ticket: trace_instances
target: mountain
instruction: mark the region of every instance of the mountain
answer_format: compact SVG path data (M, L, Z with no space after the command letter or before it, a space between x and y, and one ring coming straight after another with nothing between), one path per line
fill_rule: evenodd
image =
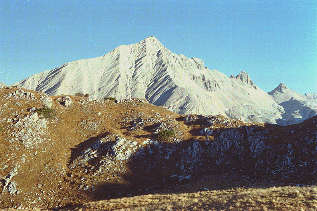
M149 37L137 43L130 45L123 45L100 57L69 62L55 69L34 75L22 81L18 85L28 89L45 92L50 95L71 94L81 93L88 94L94 99L102 99L106 97L113 97L119 100L127 98L140 98L148 100L152 104L165 107L180 114L221 114L246 121L254 121L275 123L276 119L280 119L283 109L269 95L254 84L246 72L242 72L236 76L230 78L216 70L209 70L199 58L188 58L183 55L177 55L166 48L154 37Z
M293 99L301 101L305 100L305 96L301 95L290 89L283 83L280 83L275 89L270 92L269 91L269 96L270 94L279 105L281 103L287 101L293 98Z
M300 122L304 120L312 117L317 115L317 98L314 97L314 95L301 95L290 89L284 84L280 83L276 88L269 93L278 104L283 107L284 111L285 111L282 115L282 119L277 120L277 124L286 125Z
M317 93L306 93L305 95L307 99L312 100L316 100L317 98Z
M5 84L0 82L0 88L5 87L3 86L7 86Z

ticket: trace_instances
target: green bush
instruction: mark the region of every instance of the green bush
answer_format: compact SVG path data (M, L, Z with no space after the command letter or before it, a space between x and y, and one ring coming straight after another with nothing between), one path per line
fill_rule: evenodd
M39 116L43 116L45 118L52 118L56 116L56 114L55 110L50 108L44 107L42 108L40 108L36 109L36 113L37 112Z
M168 129L160 131L157 135L158 140L163 141L168 141L172 138L175 137L175 131L172 129Z
M74 96L83 97L84 95L84 94L79 92L74 94L76 95Z
M75 96L82 97L89 97L89 94L84 94L80 92L76 93L75 92Z

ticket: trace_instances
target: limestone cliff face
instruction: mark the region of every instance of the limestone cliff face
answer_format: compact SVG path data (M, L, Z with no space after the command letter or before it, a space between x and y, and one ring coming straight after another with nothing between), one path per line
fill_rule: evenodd
M129 45L123 45L100 57L69 62L55 69L34 75L22 81L18 85L28 89L45 92L50 95L72 94L81 93L88 94L94 99L102 99L106 97L114 97L119 100L133 98L147 99L152 104L165 107L180 114L205 114L210 115L221 114L245 121L253 121L274 123L283 118L284 110L270 95L256 86L246 72L242 72L236 76L230 78L218 71L206 68L202 60L195 58L188 58L183 55L178 55L170 51L158 40L154 37L149 37L137 43Z

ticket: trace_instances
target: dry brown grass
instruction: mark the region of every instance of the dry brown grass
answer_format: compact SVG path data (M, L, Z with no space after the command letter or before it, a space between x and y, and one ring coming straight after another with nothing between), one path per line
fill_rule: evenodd
M153 194L115 199L87 203L76 209L105 210L115 210L119 209L128 210L317 210L317 186L307 187L296 187L286 186L284 187L256 188L235 188L222 190L202 191L191 193L169 194Z
M107 133L116 135L140 142L146 140L148 136L153 136L151 132L142 130L130 131L126 128L123 119L127 117L136 118L141 114L147 118L153 117L158 112L162 121L172 118L175 119L178 115L163 108L136 101L135 103L117 103L107 100L102 103L98 103L94 101L89 102L86 97L76 96L71 96L73 102L72 106L66 108L57 102L57 97L52 97L54 103L53 107L54 115L48 118L48 136L50 140L33 149L26 149L21 143L17 142L9 143L11 135L7 129L11 123L3 122L0 125L1 129L0 134L0 179L3 178L21 161L22 155L25 155L26 161L19 169L19 173L14 177L14 181L18 184L18 188L22 193L12 196L5 192L0 199L0 208L18 206L21 204L26 204L31 207L51 207L64 206L69 203L82 203L88 200L85 194L79 193L77 184L80 184L82 178L86 177L85 172L71 172L71 177L67 176L71 170L68 169L68 164L71 156L72 150L81 143L99 135ZM11 119L18 115L20 119L30 114L29 109L35 107L38 111L42 111L43 105L40 99L41 93L25 90L35 95L36 99L32 101L24 99L6 98L7 95L17 90L19 88L14 87L7 89L0 89L0 105L6 105L3 109L0 119ZM85 120L98 123L98 127L94 129L85 128L80 125L83 120ZM122 183L122 178L114 178L112 182L117 183ZM80 103L81 99L87 101L84 105ZM2 184L0 181L0 191L2 191ZM99 182L103 182L101 177Z

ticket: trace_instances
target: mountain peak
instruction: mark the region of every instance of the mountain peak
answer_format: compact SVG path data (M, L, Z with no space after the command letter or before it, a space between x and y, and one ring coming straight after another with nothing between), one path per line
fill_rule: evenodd
M137 43L131 45L134 46L140 50L146 52L157 52L157 51L162 49L165 48L163 44L154 36L149 36L142 40Z
M287 89L288 91L288 87L283 83L280 83L272 92L273 94L273 92L277 92L284 93Z
M161 42L154 36L152 35L147 37L143 40L147 41L158 42Z
M248 84L255 87L255 86L253 82L249 76L247 72L243 71L241 71L238 75L234 76L231 76L231 78L234 78L239 80L244 83Z
M283 89L288 89L286 85L284 83L280 83L278 86L278 88Z
M249 77L248 73L246 71L242 70L236 77L236 78L240 77L238 78L243 78L248 79Z
M154 36L151 36L147 37L143 40L139 42L142 43L146 43L146 45L150 45L153 46L151 45L158 46L163 46L161 42Z

